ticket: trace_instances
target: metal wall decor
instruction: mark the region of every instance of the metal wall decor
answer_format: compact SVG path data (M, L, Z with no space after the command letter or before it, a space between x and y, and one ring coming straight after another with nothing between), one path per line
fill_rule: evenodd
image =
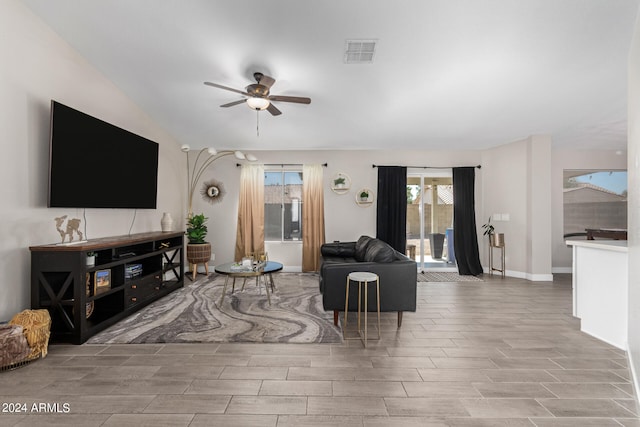
M203 200L207 201L212 204L216 203L221 201L225 193L223 185L221 182L214 180L210 180L205 182L204 182L200 192L202 196Z

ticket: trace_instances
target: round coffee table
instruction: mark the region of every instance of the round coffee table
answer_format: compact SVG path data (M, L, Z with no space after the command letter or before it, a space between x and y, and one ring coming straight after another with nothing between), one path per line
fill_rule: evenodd
M233 278L232 289L232 294L235 289L235 279L239 277L245 278L255 277L258 285L260 277L264 277L265 279L264 283L269 305L271 304L270 299L270 287L271 291L275 290L275 283L273 279L272 273L283 270L283 264L273 261L265 261L267 262L260 263L252 267L246 267L234 262L222 264L214 268L215 272L226 275L225 281L221 298L219 304L221 306L223 302L226 291L229 278ZM269 283L266 282L268 278Z

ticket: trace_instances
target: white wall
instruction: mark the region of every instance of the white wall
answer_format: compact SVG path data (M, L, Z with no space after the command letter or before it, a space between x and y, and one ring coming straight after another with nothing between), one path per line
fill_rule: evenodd
M478 151L449 152L435 151L412 151L386 150L384 151L267 151L253 152L261 163L329 163L324 170L325 196L325 224L327 241L352 241L364 234L376 236L376 206L364 208L355 203L356 190L366 187L377 190L377 170L371 165L443 166L442 167L478 165L482 154ZM210 178L222 181L227 192L222 202L214 205L209 204L198 197L194 201L194 212L204 212L210 219L208 223L210 232L208 239L216 256L215 264L233 260L237 217L240 168L236 168L236 160L226 157L219 160L210 167L200 184ZM282 245L266 244L270 259L276 259L291 267L301 266L301 251L297 243L287 243ZM343 196L330 191L331 178L338 172L348 173L352 180L352 190ZM476 173L476 194L480 194L484 168Z
M528 277L532 280L552 280L551 270L552 266L552 258L550 249L551 243L551 224L552 220L551 205L551 138L547 136L535 135L528 138L527 143L528 160L527 175L527 189L528 193L527 206L527 270Z
M505 260L507 275L538 281L552 280L551 271L551 255L549 249L551 238L551 208L550 187L551 141L549 136L535 135L522 140L500 146L484 151L482 156L483 168L482 217L483 224L491 215L496 233L505 233ZM481 249L483 265L488 266L488 242L484 237ZM496 219L496 214L502 216L502 220ZM506 213L508 220L504 219Z
M551 280L551 194L551 162L550 139L546 136L533 136L524 140L483 151L448 152L440 151L269 151L254 152L262 163L328 163L325 173L325 193L326 241L351 241L363 234L375 235L375 206L363 208L355 204L355 191L362 187L377 188L377 171L371 164L421 166L465 166L482 164L482 169L476 171L476 210L481 258L484 267L488 265L487 239L483 237L480 227L492 213L509 214L509 221L493 221L498 232L505 233L507 244L506 258L508 275L536 280ZM219 160L208 169L200 184L210 178L221 180L227 193L222 202L212 205L196 197L194 201L194 212L204 212L209 218L209 239L216 257L212 263L221 263L233 260L235 242L240 169L236 167L237 160L226 157ZM301 265L300 245L296 243L277 244L267 243L266 247L271 259L279 259L292 271ZM330 190L330 178L338 172L346 172L352 179L353 190L346 195L337 195Z
M640 257L640 11L636 20L635 30L630 53L629 66L628 115L629 119L628 126L629 131L628 152L628 197L629 265L629 314L628 337L630 364L635 384L636 400L640 391L640 265L637 261Z
M486 223L490 216L494 216L492 220L496 233L505 233L505 263L509 275L513 275L517 272L524 273L527 267L526 253L527 211L527 199L526 195L527 181L526 171L527 167L527 151L526 140L500 146L484 151L482 155L482 164L483 186L481 199L475 202L480 206L481 220L480 225ZM481 260L486 269L488 265L488 239L484 235L481 240ZM495 220L495 214L509 214L509 221Z
M570 273L572 264L572 249L565 244L563 216L563 170L591 169L614 170L627 170L627 158L625 153L616 154L615 150L552 150L551 178L552 230L552 238L551 242L553 271L560 273Z
M7 320L17 312L30 306L30 257L29 246L59 242L60 237L55 229L54 218L63 215L82 218L82 209L47 209L48 152L50 101L53 99L160 143L158 210L139 210L132 229L133 233L160 229L159 223L163 211L171 212L179 223L183 221L185 172L179 145L116 87L83 59L27 8L17 0L2 0L0 4L0 120L2 154L0 161L1 200L0 217L0 320ZM87 233L90 238L128 234L134 214L134 210L104 210L90 209L86 211Z

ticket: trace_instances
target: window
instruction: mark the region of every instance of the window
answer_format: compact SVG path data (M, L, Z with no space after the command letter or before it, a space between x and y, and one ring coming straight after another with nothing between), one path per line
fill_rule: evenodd
M265 180L264 197L265 203L265 241L301 241L302 237L302 171L280 170L278 171L265 171Z
M564 217L564 235L573 239L579 236L586 236L585 229L627 229L627 172L614 170L565 170L563 187Z

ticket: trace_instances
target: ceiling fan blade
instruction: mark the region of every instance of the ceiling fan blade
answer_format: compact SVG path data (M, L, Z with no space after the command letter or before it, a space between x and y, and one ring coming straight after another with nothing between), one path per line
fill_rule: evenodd
M273 95L266 98L272 101L288 102L306 104L310 104L312 99L305 97L283 96Z
M277 116L282 114L282 112L276 107L275 107L271 102L267 108L267 112L268 110L273 116Z
M267 88L271 88L271 87L276 81L275 79L271 77L266 75L262 75L260 78L258 83L267 87Z
M221 105L222 106L219 106L224 108L233 106L241 104L246 102L245 98L240 100L236 101Z
M248 93L243 91L228 87L214 83L210 82L204 82L204 84L210 86L230 91L243 95L247 96L251 96Z

